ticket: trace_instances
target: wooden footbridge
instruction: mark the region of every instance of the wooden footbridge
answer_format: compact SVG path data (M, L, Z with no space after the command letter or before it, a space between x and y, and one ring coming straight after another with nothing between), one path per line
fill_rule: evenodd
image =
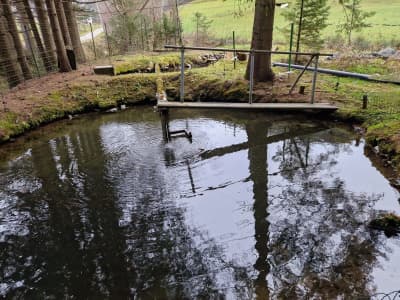
M312 112L332 112L338 109L336 106L328 103L315 103L315 94L317 78L317 74L319 57L324 56L332 56L332 54L310 53L260 50L244 50L217 48L196 47L176 46L170 46L168 45L164 48L171 49L180 50L181 55L180 94L180 101L168 101L159 97L157 104L159 110L165 110L181 108L190 109L222 109L245 110L268 111ZM186 50L230 52L234 53L234 59L236 59L238 53L249 53L250 65L249 98L247 103L217 102L184 102L185 91L184 87L185 79L185 52ZM266 55L277 54L292 55L294 54L306 56L311 56L304 69L300 73L293 84L290 89L289 94L293 92L300 79L314 60L313 76L310 103L253 103L254 75L254 62L255 54L262 54Z

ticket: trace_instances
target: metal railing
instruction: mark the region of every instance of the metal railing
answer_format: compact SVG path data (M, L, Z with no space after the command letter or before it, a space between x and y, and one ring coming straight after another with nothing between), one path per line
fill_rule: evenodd
M333 56L333 54L302 52L278 51L247 49L227 49L223 48L201 47L182 46L170 45L165 45L164 48L167 49L171 49L180 50L181 56L181 61L180 88L180 101L184 103L184 99L185 67L185 51L188 50L209 51L213 51L239 53L248 53L250 61L250 69L249 92L249 104L253 103L254 76L255 64L255 54L266 54L270 55L275 54L288 55L309 56L311 57L305 67L298 76L293 84L290 89L289 93L291 94L302 76L314 60L314 65L311 96L310 103L314 105L315 99L315 94L318 70L318 63L320 57L324 57Z

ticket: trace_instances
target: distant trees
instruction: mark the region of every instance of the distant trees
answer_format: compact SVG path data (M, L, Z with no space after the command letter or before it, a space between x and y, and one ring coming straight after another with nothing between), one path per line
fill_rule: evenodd
M195 24L196 28L196 43L198 43L200 42L207 36L209 27L210 27L213 21L208 19L206 16L199 12L196 12L193 17L193 20Z
M347 39L348 45L351 45L352 33L355 31L359 31L364 28L370 25L366 22L368 18L373 16L376 12L364 12L361 8L361 0L338 0L343 9L344 13L344 19L339 25L337 30L341 32L344 31L346 35Z
M30 80L33 76L32 68L34 63L32 59L32 53L39 54L35 61L40 58L38 68L43 69L48 72L53 70L58 66L60 71L65 72L71 71L71 66L67 54L67 49L74 50L78 62L85 62L85 55L81 44L72 0L0 0L0 63L2 75L6 78L10 87L16 86L24 80Z
M110 25L111 25L110 40L115 51L121 53L138 49L147 50L157 49L165 44L171 43L176 44L180 38L180 27L176 14L170 14L165 12L159 15L153 14L148 11L146 13L135 10L133 10L126 9L126 11L121 10L121 13L115 14L111 20Z
M303 45L310 49L317 50L321 48L324 42L321 33L327 26L327 22L330 8L327 3L327 0L296 0L294 4L287 10L282 13L286 20L290 23L295 24L297 50L300 50L300 45Z

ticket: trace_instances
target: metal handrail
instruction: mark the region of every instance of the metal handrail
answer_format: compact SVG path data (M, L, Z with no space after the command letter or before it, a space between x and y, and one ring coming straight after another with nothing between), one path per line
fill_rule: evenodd
M332 54L325 53L311 52L301 52L279 51L268 50L236 49L222 48L200 47L186 46L170 45L165 45L164 48L167 49L191 50L210 51L231 52L243 52L248 53L255 52L253 53L274 54L287 54L285 55L293 54L302 56L310 56L312 55L317 56L315 55L326 57L331 57L334 55Z
M200 47L169 45L165 45L164 48L167 49L175 49L180 50L181 56L181 61L180 88L180 101L184 103L184 84L185 78L184 74L185 68L185 50L215 51L226 52L231 52L235 53L239 52L250 53L250 69L249 92L249 104L253 103L254 74L254 54L278 54L306 56L311 56L311 57L307 65L304 69L300 74L291 88L290 91L291 94L299 80L313 60L315 59L313 79L312 82L312 89L310 102L314 105L317 76L318 65L319 57L332 57L333 54L322 53L298 52L282 51L262 50L248 49L244 50L219 48L204 47Z

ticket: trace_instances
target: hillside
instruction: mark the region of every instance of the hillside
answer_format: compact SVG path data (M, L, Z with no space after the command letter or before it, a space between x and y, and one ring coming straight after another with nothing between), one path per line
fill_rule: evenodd
M180 13L183 24L185 36L191 36L195 31L195 23L193 19L194 13L199 12L205 15L208 19L213 21L210 28L210 34L216 38L227 42L231 40L233 30L235 30L239 41L245 42L249 41L251 34L253 14L254 13L253 4L244 3L239 6L237 0L196 0L185 4L181 8ZM373 25L354 36L360 36L373 43L377 46L387 45L396 46L400 45L400 37L398 34L400 27L399 15L400 7L400 0L388 1L388 4L383 5L382 1L374 0L363 0L363 8L367 11L373 11L377 13L368 20ZM324 36L331 38L338 34L336 27L343 16L342 10L336 1L331 1L331 8L328 28L324 32ZM284 43L286 39L280 30L289 26L281 15L282 8L276 8L276 20L275 43ZM396 26L387 26L389 25L398 25Z

